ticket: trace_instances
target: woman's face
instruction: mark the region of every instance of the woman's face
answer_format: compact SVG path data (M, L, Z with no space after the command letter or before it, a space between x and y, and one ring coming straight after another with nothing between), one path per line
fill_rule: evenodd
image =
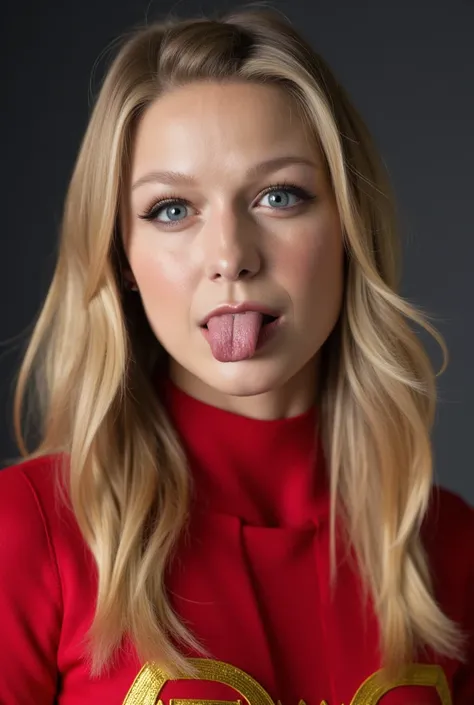
M171 358L171 376L180 387L204 401L250 416L269 418L299 414L312 403L316 391L319 352L338 319L343 294L343 247L340 220L320 152L310 138L289 98L277 87L243 83L193 83L164 94L149 107L139 123L134 143L124 244L133 277L141 297L150 326ZM266 311L277 319L269 325ZM231 312L214 311L227 305ZM233 310L240 304L249 311Z

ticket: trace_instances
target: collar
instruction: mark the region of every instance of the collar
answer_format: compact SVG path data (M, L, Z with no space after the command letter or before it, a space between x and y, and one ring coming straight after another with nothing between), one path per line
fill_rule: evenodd
M324 455L318 429L318 409L314 406L304 413L294 417L271 420L261 420L247 417L212 406L189 395L166 377L161 392L165 406L183 444L188 459L193 482L193 498L198 509L207 512L212 511L239 517L244 524L271 527L308 528L318 524L328 516L329 495Z

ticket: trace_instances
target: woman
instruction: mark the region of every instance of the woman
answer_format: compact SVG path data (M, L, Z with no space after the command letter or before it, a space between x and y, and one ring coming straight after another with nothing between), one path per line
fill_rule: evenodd
M435 406L435 375L410 323L417 323L445 344L423 315L398 294L398 246L389 190L365 126L324 62L276 11L245 8L216 19L173 20L132 31L110 67L93 110L67 194L57 268L18 377L14 414L21 460L0 473L1 571L2 659L0 701L6 705L201 702L297 703L301 698L308 705L430 703L474 703L474 516L462 498L432 486L431 430ZM35 378L42 440L28 451L20 423L27 384Z

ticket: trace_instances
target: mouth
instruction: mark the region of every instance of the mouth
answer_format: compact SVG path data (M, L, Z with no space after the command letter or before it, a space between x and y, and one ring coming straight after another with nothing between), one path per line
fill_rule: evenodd
M263 314L262 324L262 328L278 320L281 317L268 314ZM204 323L199 326L203 329L208 330L208 326L207 323Z
M256 301L246 301L246 302L227 304L222 304L218 306L199 321L200 328L207 328L211 318L227 315L228 317L246 313L261 314L263 325L267 325L279 318L281 314L280 310Z
M257 304L255 308L248 306L240 306L238 310L227 307L202 320L200 324L201 332L209 345L214 358L220 362L234 362L251 359L268 342L275 337L277 329L281 328L282 314L274 310L270 312Z

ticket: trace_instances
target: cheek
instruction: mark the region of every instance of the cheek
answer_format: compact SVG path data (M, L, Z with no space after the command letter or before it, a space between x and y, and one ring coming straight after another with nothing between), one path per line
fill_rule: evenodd
M129 250L129 261L140 291L144 307L151 319L156 320L165 320L171 316L172 312L186 305L187 295L191 288L192 274L183 257L162 249L148 247L146 242L136 241Z
M310 225L296 233L291 239L291 246L283 248L280 254L281 260L280 270L283 274L287 290L296 306L314 310L333 301L335 306L339 306L343 283L344 254L342 236L340 224L331 218L329 222Z

